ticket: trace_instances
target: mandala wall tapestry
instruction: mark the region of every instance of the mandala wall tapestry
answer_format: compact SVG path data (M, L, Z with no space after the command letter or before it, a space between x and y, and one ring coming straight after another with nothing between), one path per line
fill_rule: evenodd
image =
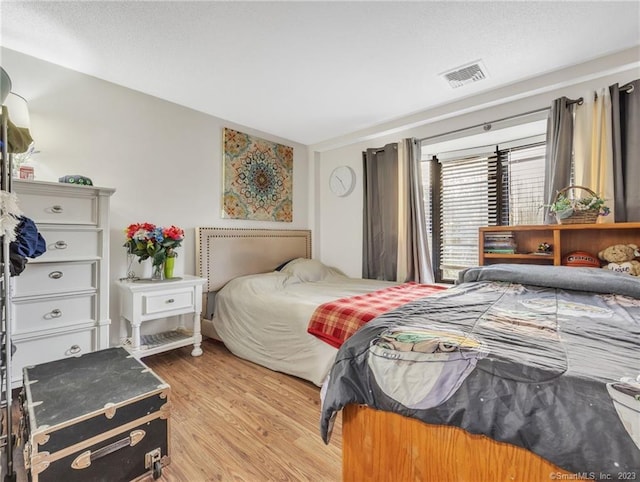
M228 128L224 128L224 182L223 217L238 219L245 219L271 221L292 222L293 148L242 133Z

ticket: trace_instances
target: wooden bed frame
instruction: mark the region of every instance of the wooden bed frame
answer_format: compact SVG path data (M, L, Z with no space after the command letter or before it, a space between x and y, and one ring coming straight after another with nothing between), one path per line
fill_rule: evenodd
M482 435L474 435L456 427L432 425L394 413L381 411L360 405L347 405L342 412L343 462L343 482L383 482L388 481L405 482L538 482L564 478L568 481L569 473L533 453L514 445L498 442Z
M227 282L237 277L245 275L270 272L283 263L296 258L312 258L311 230L259 229L250 229L199 227L196 230L197 275L207 279L204 289L203 304L202 335L220 340L214 328L212 314L209 301Z

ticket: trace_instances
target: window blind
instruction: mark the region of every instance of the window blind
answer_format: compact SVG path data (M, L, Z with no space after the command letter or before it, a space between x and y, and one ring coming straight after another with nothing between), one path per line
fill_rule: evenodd
M498 221L498 156L489 152L462 159L455 159L441 162L440 210L439 214L440 226L440 278L444 281L454 281L459 271L464 268L477 265L478 257L478 227L496 225Z
M478 228L482 226L530 224L542 224L544 191L545 142L538 139L527 139L508 143L508 147L496 146L494 152L490 152L487 147L445 154L437 158L423 162L423 179L425 198L426 225L429 233L433 234L432 258L437 281L455 281L460 270L478 265ZM523 145L527 140L531 143Z
M499 152L500 160L506 177L502 186L502 192L504 201L501 216L501 224L520 225L527 225L544 224L544 210L540 208L544 203L544 174L546 146L544 142L531 145L506 149Z

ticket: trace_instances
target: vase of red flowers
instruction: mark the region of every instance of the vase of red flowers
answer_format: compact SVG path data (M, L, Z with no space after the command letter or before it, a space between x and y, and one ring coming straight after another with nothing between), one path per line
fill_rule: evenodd
M175 249L179 247L184 238L184 231L176 226L160 227L150 223L135 223L128 226L125 231L126 235L126 242L123 246L127 247L129 253L138 256L138 261L141 262L147 259L151 259L152 265L152 280L160 280L173 277L173 268L177 254Z

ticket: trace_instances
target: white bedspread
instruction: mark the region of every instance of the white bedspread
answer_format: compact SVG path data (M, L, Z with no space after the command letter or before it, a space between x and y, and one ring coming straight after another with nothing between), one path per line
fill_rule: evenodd
M391 286L397 283L350 278L339 271L322 265L318 261L300 259L289 263L282 271L246 276L232 280L217 294L214 324L216 331L229 350L236 355L271 369L309 380L320 387L334 360L336 349L307 333L308 322L316 307L325 302L348 296L355 296Z

